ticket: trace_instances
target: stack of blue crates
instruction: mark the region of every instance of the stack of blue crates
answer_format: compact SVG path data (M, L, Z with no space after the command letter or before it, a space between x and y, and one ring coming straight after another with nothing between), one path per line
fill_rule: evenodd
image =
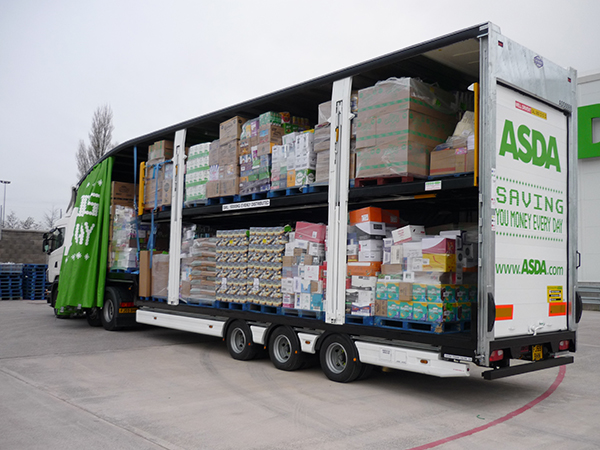
M0 300L12 300L21 299L23 294L22 283L22 276L23 264L0 264Z
M23 298L31 300L41 300L45 299L46 281L46 273L47 265L24 264L22 273L23 287Z

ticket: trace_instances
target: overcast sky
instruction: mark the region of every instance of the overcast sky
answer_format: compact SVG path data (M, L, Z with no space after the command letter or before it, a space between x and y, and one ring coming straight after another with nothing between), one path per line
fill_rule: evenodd
M579 75L600 72L600 0L499 1L377 1L275 1L177 0L165 1L143 0L0 0L0 180L12 181L6 190L6 210L24 219L31 216L40 221L51 208L67 208L70 186L77 182L75 156L79 140L87 140L94 109L108 103L114 112L114 141L120 143L155 130L415 44L490 20L500 27L503 34L562 66L578 69ZM4 192L0 184L0 205Z

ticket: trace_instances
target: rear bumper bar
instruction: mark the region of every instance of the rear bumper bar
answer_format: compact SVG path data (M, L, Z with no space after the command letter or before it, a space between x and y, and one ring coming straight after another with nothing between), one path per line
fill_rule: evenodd
M483 378L487 380L492 380L501 378L535 371L559 366L574 363L574 356L564 356L555 358L507 367L500 368L486 371L482 373Z

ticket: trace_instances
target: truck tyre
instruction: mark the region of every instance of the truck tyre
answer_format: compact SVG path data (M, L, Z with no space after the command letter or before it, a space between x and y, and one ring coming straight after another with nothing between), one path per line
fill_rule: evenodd
M297 335L291 327L287 326L281 326L274 330L269 339L269 344L268 349L270 358L275 367L280 370L291 371L297 370L301 368L305 365L305 355L301 350L301 346Z
M319 355L322 370L329 379L333 381L345 383L356 380L360 376L363 366L358 357L358 352L352 340L346 335L335 334L327 337L321 346Z
M226 341L227 347L231 356L233 359L245 361L254 359L258 353L258 347L253 344L251 331L248 325L243 320L236 320L227 328Z
M122 293L119 288L112 286L107 286L105 290L104 303L100 316L102 326L108 331L116 331L120 329L117 325L117 316L118 310L122 297Z
M85 311L85 314L88 324L93 327L98 327L102 326L102 322L101 318L102 310L99 308L95 307Z

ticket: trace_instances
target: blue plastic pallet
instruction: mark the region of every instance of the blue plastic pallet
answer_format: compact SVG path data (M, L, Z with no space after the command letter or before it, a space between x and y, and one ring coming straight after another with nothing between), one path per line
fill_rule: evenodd
M374 317L372 316L347 315L346 315L345 322L345 323L349 324L362 325L373 325L374 323Z
M325 320L325 312L323 311L301 310L292 308L280 307L279 312L282 315L294 317L316 319L321 320Z
M470 330L470 322L466 321L454 322L431 322L408 320L397 319L375 316L374 325L382 327L414 331L418 332L438 334L443 333L458 333L468 331Z
M234 202L243 202L248 201L261 200L266 199L268 195L268 191L263 191L265 192L260 192L248 194L244 194L236 195L233 198Z

